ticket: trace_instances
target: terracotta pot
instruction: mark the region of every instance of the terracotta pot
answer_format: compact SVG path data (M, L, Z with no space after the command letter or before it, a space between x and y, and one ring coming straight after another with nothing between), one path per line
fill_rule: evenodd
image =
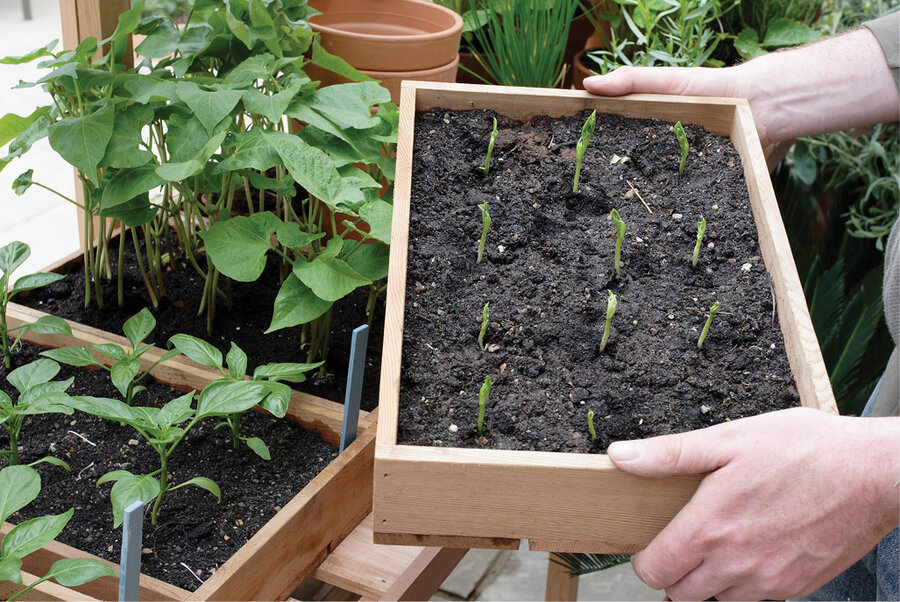
M584 65L581 59L591 50L583 50L574 56L573 63L573 86L577 89L584 89L583 81L587 77L598 74Z
M331 53L341 57L358 69L385 72L429 70L453 62L458 52L462 29L462 18L455 12L436 4L414 0L311 0L309 6L323 13L310 19L309 23L313 30L320 33L322 46Z

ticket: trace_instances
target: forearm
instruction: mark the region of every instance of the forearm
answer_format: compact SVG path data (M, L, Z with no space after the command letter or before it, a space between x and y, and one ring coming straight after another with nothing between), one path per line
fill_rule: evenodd
M869 491L860 492L871 501L870 511L873 517L880 517L880 526L884 534L900 524L900 417L875 418L859 419L858 426L863 436L859 439L857 453L868 460L865 466L856 468L866 470L866 479Z

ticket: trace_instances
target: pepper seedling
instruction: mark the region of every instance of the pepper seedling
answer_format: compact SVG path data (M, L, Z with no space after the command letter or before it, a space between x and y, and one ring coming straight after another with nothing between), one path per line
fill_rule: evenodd
M719 302L717 301L712 304L709 310L708 317L700 335L697 345L698 349L702 348L703 343L707 337L711 324L719 309Z
M616 235L616 240L614 262L614 266L616 279L620 279L621 261L621 250L622 244L627 228L626 224L621 218L617 210L612 208L611 214L611 218L614 224Z
M486 403L489 397L493 383L492 378L488 375L485 379L484 383L481 388L479 394L479 405L477 423L477 432L480 437L483 432L483 425L485 413Z
M600 353L602 353L606 348L609 336L611 321L615 313L617 306L617 298L612 292L608 290L608 299L604 331L600 346Z
M573 183L573 193L577 193L579 184L582 161L587 147L595 129L596 119L596 110L594 110L583 125L581 136L576 145L576 165Z
M699 254L702 243L702 241L706 231L706 221L704 217L697 225L697 232L696 241L693 252L692 261L692 266L697 266L699 259Z
M674 131L681 150L681 157L678 168L679 173L683 173L689 149L689 144L682 124L678 121L674 126Z
M478 337L478 341L479 349L484 349L484 336L485 336L489 321L489 303L485 303L482 314L482 321Z
M497 119L493 117L493 128L490 136L488 148L484 163L482 170L484 175L487 176L489 172L490 162L491 157L498 134L497 123Z
M492 221L488 209L487 201L478 206L482 214L482 232L477 254L477 262L481 263L486 242L486 238Z
M594 414L593 410L588 410L587 415L588 429L591 436L591 440L594 441L597 437L594 425Z

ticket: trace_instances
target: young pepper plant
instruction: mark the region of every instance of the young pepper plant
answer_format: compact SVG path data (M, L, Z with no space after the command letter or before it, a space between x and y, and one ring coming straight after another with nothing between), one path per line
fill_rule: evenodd
M592 441L596 440L597 436L594 424L594 418L595 414L594 414L593 410L588 410L587 415L587 419L588 427L591 438Z
M621 250L624 237L626 233L627 227L616 209L612 209L610 215L615 227L616 237L614 261L614 267L616 279L620 279L621 267Z
M169 345L182 354L200 364L218 369L223 378L208 386L212 387L221 386L229 382L244 382L247 368L247 355L233 342L224 360L221 352L207 342L187 334L176 334L169 339ZM309 364L293 363L270 363L256 367L250 380L262 384L268 393L259 402L260 407L280 418L285 415L289 406L290 388L281 381L300 383L306 380L305 373L318 368L322 362ZM227 426L231 431L234 450L238 448L241 441L263 459L269 460L271 456L265 442L257 437L245 437L240 434L242 412L224 415L224 419L216 428Z
M696 267L699 260L699 253L706 230L707 223L704 217L697 225L697 231L696 240L692 256L692 266Z
M489 172L491 155L493 151L498 134L497 123L496 116L493 120L493 128L490 135L488 148L482 170L483 174L487 176Z
M594 110L583 125L581 136L577 142L576 147L576 165L572 192L577 193L579 184L582 161L586 151L587 147L595 129L596 117L596 110Z
M482 316L482 320L478 337L478 343L479 349L484 349L484 339L489 323L489 303L485 303L483 307Z
M711 324L719 309L719 302L715 301L710 308L707 319L699 337L697 345L698 349L701 349L704 342L708 334Z
M193 391L169 401L162 408L130 406L118 400L85 396L73 396L70 403L74 408L99 417L127 424L145 439L158 455L160 468L146 474L136 475L126 470L117 470L106 473L97 480L97 486L107 482L115 482L110 493L115 527L122 523L125 508L135 501L146 503L154 501L151 513L151 523L156 524L161 503L166 493L188 486L196 486L211 492L220 502L221 494L219 486L207 477L197 476L174 486L170 481L170 457L187 434L202 418L219 417L242 412L258 404L269 392L262 383L247 381L220 383L213 381L198 397L196 410L192 406L195 395Z
M611 321L617 309L617 298L615 294L608 290L608 299L605 323L604 330L599 350L601 354L604 352L608 342L610 330Z
M11 354L22 335L29 331L41 334L60 334L72 336L71 329L67 322L57 316L43 316L34 322L21 324L13 328L9 328L7 320L7 311L8 305L14 296L25 291L42 287L62 279L63 275L52 273L40 273L24 276L11 285L11 274L24 263L30 255L30 247L23 242L14 241L0 248L0 355L6 368L11 368ZM16 339L10 344L9 337L16 332Z
M74 513L74 508L60 514L40 516L23 522L15 526L4 536L0 549L0 581L9 581L16 584L22 584L21 566L24 558L54 540L66 526ZM8 466L0 470L0 491L5 492L0 503L0 522L5 521L16 512L32 502L41 491L41 479L38 472L27 466ZM17 591L6 600L12 601L41 583L53 579L64 587L75 587L105 576L116 577L115 571L100 560L81 558L66 558L54 562L46 573L33 582Z
M131 347L130 351L114 343L92 344L90 348L76 347L67 347L45 350L41 355L65 364L77 367L98 367L109 371L111 380L128 405L132 405L135 395L146 389L138 384L160 363L178 355L178 350L168 351L155 362L142 372L140 358L154 345L143 343L156 326L156 321L149 309L145 308L123 323L123 331ZM115 360L110 367L98 361L91 348Z

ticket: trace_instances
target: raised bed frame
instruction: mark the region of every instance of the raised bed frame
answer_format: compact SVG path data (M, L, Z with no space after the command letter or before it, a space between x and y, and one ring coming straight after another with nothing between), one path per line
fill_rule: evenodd
M374 536L376 543L517 549L524 538L533 550L606 553L632 553L645 547L691 497L702 477L692 476L652 479L630 475L616 469L606 455L410 446L397 444L397 435L415 112L436 108L455 110L490 109L522 122L538 114L556 117L576 114L588 109L635 118L650 118L701 125L715 134L730 138L741 158L762 255L772 281L785 346L802 405L837 414L836 405L786 235L748 103L744 99L645 95L605 98L578 91L483 86L426 82L404 82L401 98L393 217L374 480Z

